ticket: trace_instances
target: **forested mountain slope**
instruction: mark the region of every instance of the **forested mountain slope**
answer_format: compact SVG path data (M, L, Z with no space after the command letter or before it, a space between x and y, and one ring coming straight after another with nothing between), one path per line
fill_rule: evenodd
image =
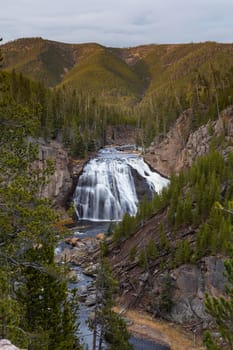
M14 69L25 74L29 77L40 81L51 87L61 84L65 84L80 91L87 91L108 102L127 104L142 101L149 103L152 97L157 99L157 105L167 103L161 98L173 96L181 101L177 105L184 103L184 99L180 100L181 95L184 91L190 95L192 82L197 78L197 72L206 81L196 82L203 89L209 79L213 80L215 75L225 75L232 68L233 44L221 44L213 42L182 44L147 45L130 48L109 48L94 43L80 44L68 44L51 41L40 38L28 38L10 42L1 46L4 58L4 69L10 70Z

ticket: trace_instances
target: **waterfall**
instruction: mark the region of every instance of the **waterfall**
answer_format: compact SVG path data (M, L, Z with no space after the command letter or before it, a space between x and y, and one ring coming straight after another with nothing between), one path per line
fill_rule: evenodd
M168 180L156 173L151 171L148 165L139 156L118 151L113 148L107 148L102 150L98 153L97 157L89 161L85 166L83 172L78 181L74 196L74 202L78 219L96 221L118 221L122 219L123 215L127 212L131 215L136 215L139 197L145 194L151 193L160 192L163 187L167 185Z

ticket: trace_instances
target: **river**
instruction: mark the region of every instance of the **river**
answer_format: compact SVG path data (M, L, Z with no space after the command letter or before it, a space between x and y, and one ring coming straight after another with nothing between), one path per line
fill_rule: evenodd
M78 318L79 326L79 337L82 343L87 349L91 350L93 345L93 333L89 328L87 323L89 316L94 310L94 305L87 307L85 303L86 298L83 299L83 295L84 291L91 294L94 290L94 278L85 274L83 268L76 264L71 264L71 270L76 272L77 280L69 283L69 289L77 288L80 296L79 309L79 320ZM94 222L82 221L77 227L71 230L69 237L74 237L79 238L81 242L86 239L95 237L99 233L106 233L108 229L110 222ZM169 350L169 348L163 345L154 343L154 342L148 340L136 338L137 337L131 336L130 341L133 345L135 350ZM63 242L62 241L57 250L57 254L61 254L64 249L76 250L70 245L68 245ZM106 349L103 345L102 349Z
M107 148L101 150L96 157L88 162L84 168L83 172L79 179L74 196L74 203L80 227L73 230L72 235L80 240L95 237L99 232L106 234L110 222L115 221L120 221L126 212L131 215L135 215L139 201L146 195L150 198L168 184L168 180L157 173L151 170L141 157L136 154L127 153L115 148ZM93 294L93 287L94 279L86 275L81 267L76 265L72 265L72 269L77 273L77 282L70 284L70 288L78 288L81 299L79 312L80 332L80 336L84 345L90 350L92 349L92 333L87 326L87 322L89 315L93 310L94 306L87 307L85 303L86 299L82 302L83 293ZM168 350L168 347L145 340L136 338L132 336L130 340L136 350ZM64 249L64 243L59 248Z

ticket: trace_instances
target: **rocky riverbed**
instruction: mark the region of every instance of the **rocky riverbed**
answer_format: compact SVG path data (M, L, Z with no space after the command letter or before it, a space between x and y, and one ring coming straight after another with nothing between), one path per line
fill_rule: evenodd
M65 238L59 247L56 252L56 262L61 263L67 262L71 265L70 280L70 285L74 287L78 286L80 302L80 313L82 318L81 323L81 331L84 332L86 337L92 338L92 334L88 329L86 322L89 316L92 312L96 301L95 296L94 280L98 269L98 264L97 260L100 242L104 236L101 232L92 232L93 236L89 237L78 229L71 232L71 235ZM155 349L165 350L169 348L175 350L181 350L202 349L201 344L201 340L195 338L195 334L169 322L164 322L154 319L149 315L136 310L124 310L119 306L114 309L126 320L126 322L129 330L132 336L137 338L132 338L136 349L142 349L140 341L148 340L148 344L144 343L143 349L154 349L153 344L158 343L162 346ZM137 339L141 339L139 342Z

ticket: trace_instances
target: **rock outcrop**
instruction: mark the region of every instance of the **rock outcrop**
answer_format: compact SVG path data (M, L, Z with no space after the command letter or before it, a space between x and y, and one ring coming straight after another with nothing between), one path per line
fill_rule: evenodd
M224 273L225 270L223 261L224 260L215 256L203 258L198 266L194 265L183 265L169 273L165 278L170 278L170 285L169 295L171 299L172 307L170 312L163 315L168 319L181 324L190 323L200 325L200 323L204 329L211 320L210 316L205 311L205 303L204 305L205 295L207 292L212 296L220 297L219 296L224 294L224 286L227 282ZM164 288L164 274L161 274L155 279L152 291L152 295L155 297L152 312L156 313L159 308L159 303L161 299L161 294Z
M8 339L1 339L0 342L0 350L19 350L19 348L18 348L11 343Z
M48 143L43 140L44 139L40 139L35 142L39 145L39 166L42 170L46 165L46 160L52 160L54 164L54 172L50 179L48 185L43 189L42 196L46 197L51 199L53 204L55 208L65 207L72 196L76 186L78 177L82 170L85 160L75 160L70 158L62 143L56 141L52 141Z
M55 169L54 173L51 177L49 184L44 188L42 195L47 198L51 198L56 207L64 203L64 201L72 186L72 176L70 168L70 163L68 155L60 142L54 141L47 143L41 139L39 141L39 158L40 162L39 166L43 169L46 165L46 161L50 159L54 162Z
M168 133L165 139L160 143L153 142L146 152L145 158L153 167L164 175L169 176L173 173L179 173L180 170L190 167L193 162L199 157L208 153L212 147L212 149L220 150L224 149L224 153L233 152L233 106L231 106L223 111L218 119L214 121L210 121L193 132L192 131L192 111L188 110L181 115Z

